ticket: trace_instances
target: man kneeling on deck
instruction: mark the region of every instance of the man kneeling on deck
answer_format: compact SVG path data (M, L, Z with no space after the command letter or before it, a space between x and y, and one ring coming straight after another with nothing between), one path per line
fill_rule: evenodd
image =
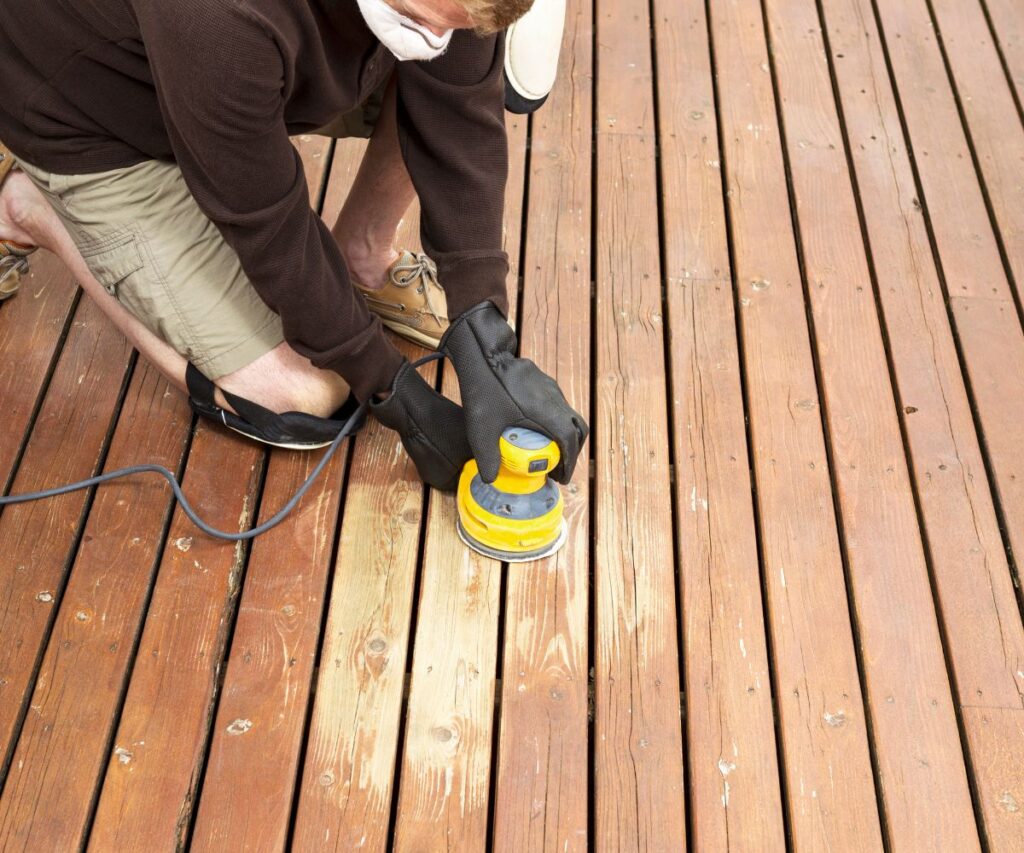
M295 447L323 446L337 433L337 421L325 420L353 394L399 435L425 481L452 489L463 464L473 454L488 482L498 475L498 437L506 426L524 425L551 435L562 453L557 479L569 479L588 428L552 380L528 360L516 358L516 339L506 320L506 257L501 248L507 145L503 116L503 39L496 34L527 11L532 0L68 0L57 4L0 0L0 133L3 174L18 161L0 188L0 265L13 269L33 245L55 251L133 344L191 398L194 409L260 441ZM355 182L332 230L311 210L302 163L288 136L297 133L371 137ZM400 334L446 353L457 371L465 411L434 391L387 340L380 319ZM423 255L392 249L396 228L415 195L421 200Z

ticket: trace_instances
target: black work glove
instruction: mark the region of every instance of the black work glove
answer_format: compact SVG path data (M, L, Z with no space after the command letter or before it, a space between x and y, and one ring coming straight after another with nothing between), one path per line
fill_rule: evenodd
M440 342L439 348L451 361L458 375L465 414L467 435L482 478L490 484L497 477L500 463L499 437L507 427L526 427L542 433L554 440L560 450L560 462L551 474L558 482L567 483L571 477L582 445L590 431L582 416L570 407L556 382L529 360L515 357L516 335L494 304L487 301L475 306L454 320Z
M414 462L422 481L442 491L452 491L456 489L461 470L472 454L466 437L465 418L461 407L438 393L426 382L409 362L405 362L399 369L392 384L390 396L382 402L371 402L370 409L382 424L397 431L404 447Z

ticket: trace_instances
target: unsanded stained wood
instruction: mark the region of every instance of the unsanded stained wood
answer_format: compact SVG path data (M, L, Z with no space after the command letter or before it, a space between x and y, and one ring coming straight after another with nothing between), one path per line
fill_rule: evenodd
M191 844L192 850L284 850L286 841L311 686L348 448L342 445L287 520L255 541L248 566L204 779L197 821ZM275 450L271 452L259 521L266 521L295 493L323 456L323 452Z
M497 851L582 851L587 849L587 619L589 588L589 449L585 447L571 483L562 488L568 532L568 542L556 556L535 563L510 565L507 572L503 670L493 847ZM528 213L523 278L521 353L556 378L570 402L581 412L589 413L590 379L591 79L591 6L579 3L569 9L557 83L544 108L532 120Z
M300 759L306 716L320 631L348 447L343 445L287 520L254 542L249 560L202 787L202 796L191 844L193 849L281 850L285 848ZM322 457L322 453L272 450L260 510L260 522L272 516L295 493ZM310 198L315 205L327 175L330 143L326 137L304 135L292 139L303 160ZM251 734L240 738L233 722L240 719L252 722ZM250 780L239 786L239 778Z
M658 63L659 132L665 268L670 346L677 533L686 703L686 722L692 838L695 848L770 850L785 846L769 667L749 469L707 28L703 3L656 2L653 7ZM829 842L832 821L849 810L827 792L795 815L794 838L811 846ZM787 714L788 738L807 742L810 767L792 762L807 777L824 775L824 767L813 766L828 755L828 741L812 736L822 728ZM792 659L793 640L782 630L778 636L784 661ZM804 667L802 677L825 683L834 676ZM863 794L852 785L845 796L852 806ZM852 646L848 646L849 669L856 672ZM801 622L792 619L781 624L799 629Z
M734 260L762 557L772 631L776 693L793 839L812 847L844 843L846 833L854 833L856 848L878 849L881 841L867 742L867 720L854 653L844 578L799 268L796 257L761 14L757 5L722 2L711 5L711 26Z
M32 256L30 274L22 276L20 292L0 305L0 352L10 359L16 359L17 369L0 370L0 410L3 414L0 429L0 491L8 483L17 455L27 438L32 415L45 389L45 379L58 355L61 336L73 307L77 288L70 274L55 256L44 250Z
M1024 334L962 126L957 107L925 3L880 3L879 10L884 39L924 196L923 203L932 230L970 388L993 476L992 482L1013 551L1024 554L1024 394ZM860 0L853 6L858 19L872 26L870 0ZM837 0L832 0L824 5L827 11Z
M1016 105L980 5L949 0L932 0L931 6L966 122L966 127L976 155L984 190L991 208L1020 312L1024 304L1024 123L1016 119ZM1017 463L997 474L1008 536L1014 552L1024 556L1024 453L1018 444ZM915 29L914 38L926 42L935 35ZM925 0L913 0L908 6L925 8ZM910 35L900 24L905 38Z
M77 850L82 845L117 715L172 502L170 485L149 473L99 487L56 619L0 803L0 847L10 850ZM145 461L178 470L191 429L191 414L184 397L152 368L141 362L134 374L116 427L105 471Z
M814 323L816 346L853 609L856 615L888 841L896 848L970 850L979 843L928 569L885 350L816 6L807 0L768 0L766 7L807 290ZM943 802L943 815L935 815L934 803Z
M88 847L93 850L166 850L184 846L192 819L195 797L216 699L218 680L245 564L246 544L214 539L198 531L178 507L173 517L105 775ZM250 528L264 463L264 451L258 444L206 421L197 422L182 488L200 517L220 530L240 531ZM230 722L232 733L239 737L253 736L250 720L240 719Z
M24 708L33 688L33 674L44 649L55 606L59 604L89 493L78 491L45 501L7 506L0 517L0 600L4 600L0 621L0 729L0 746L5 771ZM81 300L10 492L14 494L43 489L95 475L108 442L112 421L130 363L131 349L91 300Z
M1003 60L1005 64L1019 104L1024 100L1024 6L1017 0L983 0L982 4L985 9Z
M603 0L596 5L597 30L596 175L595 285L596 289L594 454L595 458L595 685L595 813L593 845L598 850L679 850L685 848L685 803L672 520L666 375L659 240L648 4L639 0Z
M1012 805L1024 799L1024 742L1014 718L1024 717L1023 639L1012 584L968 398L899 119L873 20L860 20L853 2L826 3L825 21L832 52L844 55L833 62L869 242L913 472L950 662L955 678L982 827L993 849L1013 849L1024 830L1024 814Z

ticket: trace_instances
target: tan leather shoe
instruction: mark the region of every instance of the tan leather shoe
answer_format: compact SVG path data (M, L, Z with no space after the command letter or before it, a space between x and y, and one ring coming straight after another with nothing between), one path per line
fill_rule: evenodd
M19 288L21 274L27 272L29 267L27 257L37 249L32 246L27 246L13 241L0 239L0 302L14 295ZM15 164L13 154L0 141L0 188Z
M356 284L366 299L369 308L380 317L383 324L398 334L430 349L435 349L448 327L445 293L438 282L436 264L424 254L402 251L400 257L389 267L385 287L375 290Z

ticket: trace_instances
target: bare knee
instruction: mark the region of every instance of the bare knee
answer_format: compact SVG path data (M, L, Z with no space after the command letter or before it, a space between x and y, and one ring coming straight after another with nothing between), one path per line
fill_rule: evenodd
M25 174L15 171L8 176L3 185L0 197L0 217L11 232L10 236L3 235L18 242L50 248L54 215L52 210L40 192Z
M315 368L309 361L296 353L285 342L247 366L216 380L221 388L257 403L275 412L299 411L325 418L334 413L348 397L349 387L341 377L332 371Z

